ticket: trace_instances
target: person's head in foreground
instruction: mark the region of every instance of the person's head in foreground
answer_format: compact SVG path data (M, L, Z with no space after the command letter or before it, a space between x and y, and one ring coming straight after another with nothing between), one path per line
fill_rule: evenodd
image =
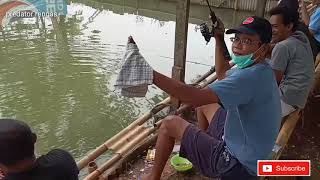
M266 44L270 43L271 39L272 30L271 25L266 19L255 16L246 18L240 26L236 28L227 30L225 34L236 34L232 39L231 37L232 45L232 61L240 68L244 68L256 63L258 63L265 58L259 58L261 54L260 54L266 46Z
M28 125L24 122L12 119L0 119L0 169L6 173L22 171L26 168L34 163L36 159L34 152L34 145L38 137L33 133Z
M292 15L292 14L288 8L283 6L277 6L269 11L270 18L270 22L272 26L272 41L273 43L277 43L286 39L292 35L296 30L299 20L297 16Z
M66 151L59 149L52 150L45 155L36 158L34 151L37 138L36 134L32 132L31 128L24 122L13 119L0 119L0 170L5 174L5 180L18 180L23 179L42 180L47 179L58 180L78 180L78 175L79 171L72 155Z

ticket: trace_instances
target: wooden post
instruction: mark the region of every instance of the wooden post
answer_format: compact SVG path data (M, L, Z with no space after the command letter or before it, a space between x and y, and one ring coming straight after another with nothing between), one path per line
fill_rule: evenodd
M238 0L235 0L234 5L234 10L238 10Z
M40 16L41 23L42 25L42 29L46 29L45 22L43 16Z
M263 17L264 17L265 10L266 6L267 0L256 0L257 4L256 2L256 16Z
M176 8L176 18L175 39L174 60L174 65L172 69L172 78L184 82L185 74L186 55L187 43L188 24L190 5L190 0L180 0L175 3L177 3ZM179 101L176 99L172 98L173 105L174 104L177 108L179 105Z

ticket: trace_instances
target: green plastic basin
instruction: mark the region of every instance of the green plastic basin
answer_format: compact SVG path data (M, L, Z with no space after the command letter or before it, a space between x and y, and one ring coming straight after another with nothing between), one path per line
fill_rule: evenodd
M177 154L173 156L170 161L172 166L178 171L181 172L187 171L192 169L193 165L192 164L188 159L180 157L179 154Z

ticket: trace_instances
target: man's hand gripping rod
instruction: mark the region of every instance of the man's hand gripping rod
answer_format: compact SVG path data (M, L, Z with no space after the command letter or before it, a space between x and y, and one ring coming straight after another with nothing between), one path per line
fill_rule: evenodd
M210 33L208 26L204 23L203 22L200 26L200 30L205 39L207 43L210 41L211 37L214 37L214 33L215 29L219 26L219 22L215 14L211 8L209 3L208 0L206 0L208 6L210 11L210 18L212 22L212 29ZM223 44L223 53L226 60L231 60L231 58L225 42L223 38L221 38L221 40Z

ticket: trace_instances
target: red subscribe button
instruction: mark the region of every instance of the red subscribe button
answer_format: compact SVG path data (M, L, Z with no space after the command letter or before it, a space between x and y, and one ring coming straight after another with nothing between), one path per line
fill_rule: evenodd
M310 166L311 168L310 160L258 160L257 172L258 176L310 176Z

